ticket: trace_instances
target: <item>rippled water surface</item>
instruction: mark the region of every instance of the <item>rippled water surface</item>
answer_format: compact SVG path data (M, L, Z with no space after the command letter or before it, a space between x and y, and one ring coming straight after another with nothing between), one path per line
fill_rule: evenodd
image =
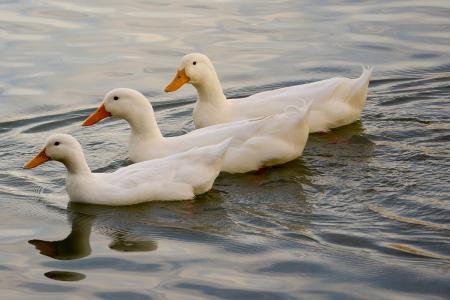
M450 86L450 1L271 1L263 4L255 1L8 1L0 1L0 220L0 288L5 299L89 299L448 299L450 292ZM242 96L270 89L338 76L359 76L362 64L375 67L361 121L325 134L312 135L302 157L286 165L239 176L220 175L212 191L192 201L146 204L124 208L115 208L69 204L64 188L65 169L54 161L34 170L23 170L21 166L37 152L47 136L56 131L73 134L82 142L91 169L110 171L127 164L126 145L129 128L123 121L107 120L92 128L81 128L80 122L96 107L109 88L128 87L143 91L156 107L158 123L165 135L178 135L193 129L191 115L195 93L191 86L169 95L162 90L172 78L181 55L199 50L212 58L228 96Z

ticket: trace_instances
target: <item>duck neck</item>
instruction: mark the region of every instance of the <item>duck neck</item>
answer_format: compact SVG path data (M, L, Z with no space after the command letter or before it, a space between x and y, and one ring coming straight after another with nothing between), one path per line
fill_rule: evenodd
M91 253L90 241L90 237L93 223L95 216L76 214L72 220L72 228L71 232L64 240L57 242L65 249L75 257L80 258L87 256Z
M223 92L220 82L217 75L215 71L211 71L209 76L208 76L202 81L197 83L193 83L193 85L196 89L198 93L198 99L200 103L205 103L211 104L215 106L227 106L227 101L226 97Z
M86 215L78 215L78 214L73 217L72 222L72 230L68 237L65 239L74 239L77 243L78 244L84 244L88 246L89 246L89 238L91 233L92 227L93 222L95 218L94 216Z
M66 160L61 161L66 167L68 171L69 175L90 175L91 171L85 159L84 155L82 151L76 153L74 153Z
M130 125L131 129L131 137L137 137L149 139L162 139L163 137L158 126L152 107L151 107L149 103L147 109L143 109L137 112L130 118L126 119Z

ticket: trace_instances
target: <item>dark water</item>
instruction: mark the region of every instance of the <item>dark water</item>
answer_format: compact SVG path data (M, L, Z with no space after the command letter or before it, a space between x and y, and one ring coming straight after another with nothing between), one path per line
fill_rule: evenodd
M125 5L117 1L0 1L0 196L1 204L0 251L1 297L7 299L87 299L393 299L448 299L450 292L450 86L450 1L315 1L274 1L264 4L253 1L127 1ZM164 94L163 89L171 79L182 55L195 51L207 53L214 62L228 96L237 96L337 76L358 76L361 63L375 68L362 121L331 132L311 136L303 157L286 165L239 176L220 175L213 190L194 201L144 204L123 209L69 204L63 187L65 175L62 165L53 162L31 171L20 168L33 156L50 133L67 132L77 137L84 146L89 165L96 170L113 170L127 163L125 146L129 129L123 121L109 120L91 128L81 128L80 122L95 108L109 88L128 87L142 91L153 101L162 131L171 136L192 130L191 113L195 96L192 86L173 94Z

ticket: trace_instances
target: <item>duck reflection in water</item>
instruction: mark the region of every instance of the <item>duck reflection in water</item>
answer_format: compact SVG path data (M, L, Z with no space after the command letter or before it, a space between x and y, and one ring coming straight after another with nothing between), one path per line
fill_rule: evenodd
M98 210L103 210L107 208L90 205L71 203L68 208L69 212L69 219L71 222L71 231L65 239L54 241L50 241L35 239L29 241L41 254L59 260L70 260L79 259L91 255L90 237L93 225L97 217L101 212ZM123 252L144 251L153 251L157 249L157 243L152 240L127 240L125 234L117 232L113 230L106 231L113 241L109 244L109 248L114 250ZM89 214L84 213L89 211Z
M89 241L93 223L95 219L95 216L79 214L71 214L70 217L72 224L70 234L65 239L56 241L48 241L36 239L30 240L29 243L35 246L41 254L47 256L60 260L69 260L78 259L91 255L91 249Z

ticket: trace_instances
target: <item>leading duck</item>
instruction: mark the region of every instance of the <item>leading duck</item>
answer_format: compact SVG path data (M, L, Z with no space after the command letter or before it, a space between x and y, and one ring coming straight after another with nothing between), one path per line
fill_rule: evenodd
M198 97L193 114L195 127L200 128L216 124L270 115L281 112L288 106L292 105L300 107L304 104L303 99L307 102L312 102L309 120L310 133L327 131L331 129L349 124L359 119L366 100L369 81L372 71L372 67L364 68L362 74L359 78L353 79L338 77L311 83L283 88L259 93L243 98L228 100L224 94L213 64L207 56L199 53L191 53L182 58L175 77L171 83L165 88L166 92L176 91L186 83L190 83L197 89Z

